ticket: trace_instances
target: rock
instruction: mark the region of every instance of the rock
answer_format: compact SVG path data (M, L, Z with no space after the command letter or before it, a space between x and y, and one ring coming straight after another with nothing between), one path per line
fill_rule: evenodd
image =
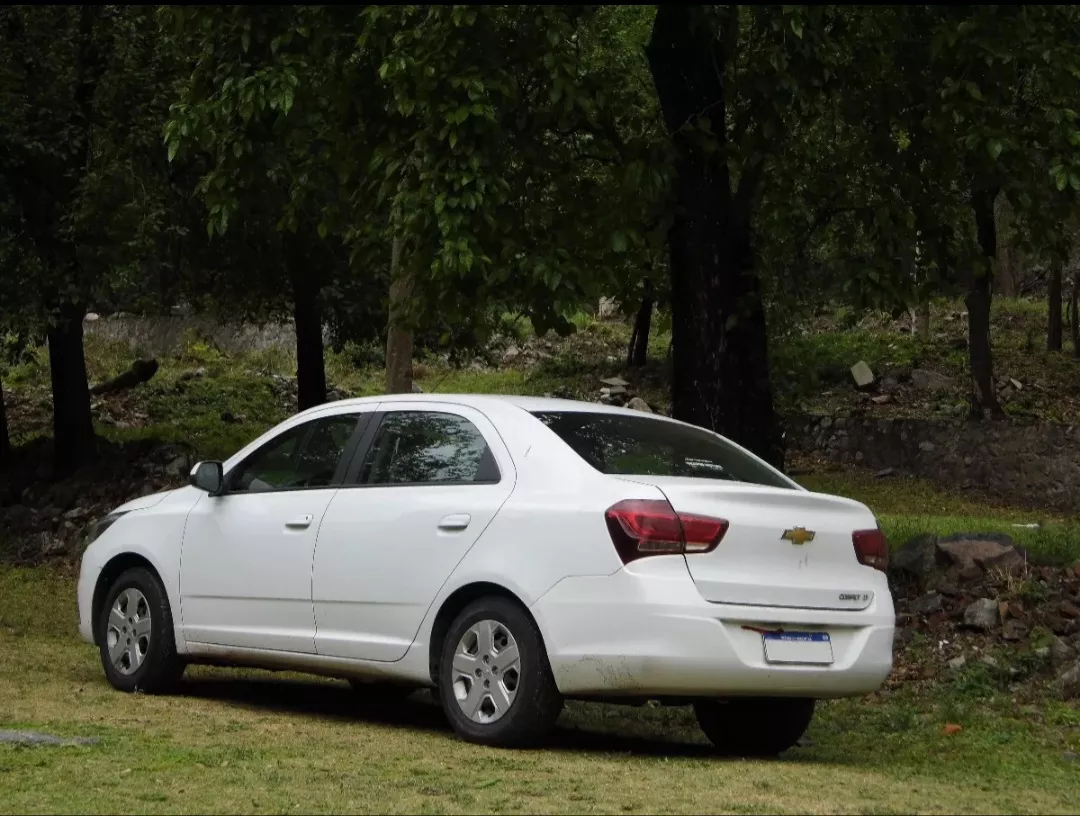
M1017 391L1021 391L1023 387L1021 383L1017 380L1013 378L1009 378L1009 382Z
M894 469L890 467L878 471L874 474L875 478L885 478L894 475Z
M952 382L950 378L933 371L922 369L913 369L911 373L911 381L913 386L921 390L929 391L933 392L947 390L952 386Z
M631 383L621 378L616 376L600 380L602 384L613 388L616 387L627 387Z
M963 612L963 622L966 627L982 631L989 631L996 627L999 621L999 613L997 604L994 600L984 598L973 601Z
M521 351L517 346L511 345L503 352L501 359L504 364L511 364L521 356Z
M73 521L89 515L89 511L79 507L76 507L64 513L63 518L69 521Z
M912 613L915 614L925 616L941 611L943 607L941 595L938 592L932 591L912 601L910 608Z
M1073 574L1076 578L1080 578L1080 561L1077 561L1071 568Z
M883 394L875 396L871 397L871 402L878 405L882 405L887 404L891 402L891 398L889 394Z
M912 581L924 591L934 590L942 577L942 571L938 563L937 546L937 537L932 535L920 535L908 540L890 559L889 571L900 578Z
M945 557L946 561L956 566L961 574L975 578L984 571L996 569L1012 572L1023 568L1027 561L1014 546L1010 537L1003 534L986 534L965 533L948 536L939 540L936 548Z
M1058 608L1058 611L1061 616L1065 618L1072 619L1080 618L1080 609L1074 604L1068 601L1062 601Z
M84 316L84 322L95 322L100 319L100 315L98 313L90 312Z
M935 446L932 442L928 441L920 442L918 447L920 451L928 453L935 451Z
M607 391L608 396L615 398L616 397L625 397L628 393L626 386L611 386Z
M1080 661L1076 661L1070 668L1060 674L1058 678L1063 699L1070 700L1080 697Z
M414 379L411 389L412 393L424 393L422 388Z
M93 745L98 743L98 739L81 737L71 738L63 738L46 733L30 731L0 730L0 743L28 745Z
M207 374L207 369L204 367L200 367L194 370L183 372L178 378L178 382L184 382L205 377Z
M997 669L999 665L996 659L988 655L981 658L980 662L984 665L991 669Z
M1015 642L1024 640L1029 635L1029 629L1025 624L1018 620L1014 619L1009 619L1004 622L1002 629L1002 636L1006 641Z
M188 458L183 455L176 457L165 466L165 474L170 477L179 477L184 471L188 469Z
M899 382L894 376L885 376L880 383L883 390L891 392L897 390L899 387Z
M966 658L963 656L959 656L948 661L948 666L950 670L957 671L963 668L966 664Z
M873 385L875 378L873 372L865 362L861 360L851 367L850 372L857 388L861 390L869 387Z
M645 400L636 396L629 400L626 407L647 413L653 413L652 409Z
M1052 613L1044 616L1043 622L1048 629L1055 634L1061 636L1069 636L1073 632L1072 622L1055 613Z
M1077 650L1062 638L1055 636L1051 639L1049 647L1049 657L1051 665L1054 669L1058 669L1069 664L1078 657Z

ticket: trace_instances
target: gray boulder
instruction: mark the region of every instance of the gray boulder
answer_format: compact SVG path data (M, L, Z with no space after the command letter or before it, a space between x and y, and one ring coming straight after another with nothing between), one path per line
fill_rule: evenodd
M989 631L997 627L999 620L999 613L997 601L985 598L974 601L964 610L963 619L964 625L969 628L982 631Z

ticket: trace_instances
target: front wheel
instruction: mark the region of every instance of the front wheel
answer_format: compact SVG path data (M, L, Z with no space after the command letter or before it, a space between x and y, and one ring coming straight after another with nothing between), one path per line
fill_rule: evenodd
M117 689L128 692L139 691L158 693L170 691L176 686L185 668L182 658L177 654L171 612L165 590L155 573L141 567L126 570L113 584L100 611L97 623L97 641L104 670L108 680Z
M811 722L815 705L814 699L792 698L733 698L722 700L701 700L693 705L701 729L720 753L730 755L764 757L775 756L794 746L803 735Z
M456 733L466 741L501 747L522 747L538 743L552 729L562 709L563 699L554 681L540 632L531 618L519 605L502 597L488 597L472 603L461 612L450 627L443 644L439 668L439 697L447 717Z

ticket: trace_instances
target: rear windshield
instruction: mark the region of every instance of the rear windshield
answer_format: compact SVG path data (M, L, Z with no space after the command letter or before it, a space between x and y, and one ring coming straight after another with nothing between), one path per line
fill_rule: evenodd
M717 436L701 429L650 418L593 412L547 411L533 414L593 467L608 475L673 476L718 479L791 489L791 485L772 470Z

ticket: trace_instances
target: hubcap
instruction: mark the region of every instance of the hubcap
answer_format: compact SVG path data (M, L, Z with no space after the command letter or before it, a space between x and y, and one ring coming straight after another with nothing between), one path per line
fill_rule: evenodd
M138 670L145 658L149 648L151 632L151 616L146 598L138 589L130 588L119 594L110 611L107 632L107 646L110 659L115 669L122 675L129 675Z
M504 716L513 703L518 689L520 677L520 660L517 644L509 630L501 623L489 619L476 623L466 631L456 647L452 666L454 695L461 710L473 722L484 724L492 723Z

